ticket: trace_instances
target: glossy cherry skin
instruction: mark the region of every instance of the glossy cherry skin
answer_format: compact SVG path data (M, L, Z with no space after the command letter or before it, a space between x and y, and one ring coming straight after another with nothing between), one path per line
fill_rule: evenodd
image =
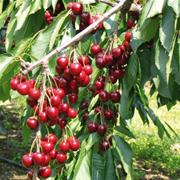
M105 140L101 140L99 146L101 151L105 151L109 149L110 146L109 141Z
M99 135L104 135L106 133L107 129L107 125L105 124L100 124L99 126L98 124L97 131Z
M60 67L60 68L64 69L68 66L69 60L67 56L63 55L63 56L58 57L57 62Z
M103 90L102 89L99 93L99 97L102 102L104 102L108 101L109 97L109 93L108 95L107 91Z
M70 146L68 141L66 140L62 140L59 145L60 150L64 152L68 152L70 150Z
M25 82L21 82L23 83L19 83L17 86L17 91L22 95L27 95L29 91L29 84Z
M39 121L42 123L47 122L47 116L46 112L39 112L38 117L39 115Z
M40 90L36 88L32 88L28 90L30 91L28 93L29 97L35 100L38 100L40 98L41 94Z
M45 136L45 141L49 141L51 143L55 145L57 143L58 139L56 135L51 133L51 134Z
M55 96L51 96L50 101L51 99L51 105L54 106L58 107L60 105L61 101L61 99L59 95L53 95Z
M67 103L64 103L60 104L60 108L59 106L60 112L65 113L67 113L69 109L69 105Z
M92 45L90 51L91 49L91 54L95 55L101 52L102 50L99 44L94 44Z
M82 56L81 55L78 59L78 61L82 66L90 64L89 63L89 57L86 55Z
M81 15L83 10L83 7L82 3L77 2L73 2L72 6L72 10L75 15Z
M36 118L30 117L29 119L28 117L26 124L27 122L27 126L31 129L36 129L37 128L39 123L38 122Z
M129 31L130 32L126 32L125 35L125 40L129 42L130 42L132 35L133 34Z
M97 131L97 128L98 126L96 122L89 122L87 125L88 132L91 133L92 133Z
M43 178L47 178L51 176L52 171L50 167L43 167L39 169L39 174L38 172L39 176L41 176Z
M51 160L49 155L45 155L44 158L43 166L48 166L50 162L50 160Z
M70 66L70 70L71 74L76 76L79 75L82 70L82 67L80 63L72 63Z
M92 74L93 70L92 66L90 65L85 65L83 68L83 69L87 75L88 75Z
M33 160L32 155L28 154L24 154L26 155L23 155L22 159L22 163L24 167L29 168L33 165Z
M55 107L48 107L47 110L47 115L50 119L54 119L58 118L59 112L59 110Z
M44 153L36 152L34 153L33 154L33 161L35 165L43 166L43 164L45 160L45 154Z
M110 95L110 100L115 103L120 102L120 98L121 98L120 92L116 91L117 92L111 92Z
M73 94L69 94L68 97L69 101L71 104L75 104L78 100L78 95L75 93L71 93Z
M120 48L113 48L112 50L112 54L113 58L118 59L120 57L122 53Z
M56 149L53 149L50 153L49 151L49 155L51 159L56 159L56 156L58 152Z
M70 149L74 151L77 151L80 147L80 142L77 138L73 136L74 137L69 137L67 140L70 146Z
M73 108L69 108L68 110L68 114L67 114L69 118L75 118L77 115L77 111Z
M17 90L17 85L19 84L19 80L17 78L13 78L12 80L11 78L10 85L11 89L16 90Z
M67 124L67 120L64 118L59 118L58 123L60 128L64 129L65 128Z
M50 152L50 151L54 149L54 144L50 142L42 141L41 143L42 151L46 154Z
M88 24L90 17L90 13L85 11L81 13L83 14L80 15L80 18L81 22L85 22L83 23Z
M67 159L67 155L64 153L60 152L56 155L56 159L58 163L63 164L64 164Z

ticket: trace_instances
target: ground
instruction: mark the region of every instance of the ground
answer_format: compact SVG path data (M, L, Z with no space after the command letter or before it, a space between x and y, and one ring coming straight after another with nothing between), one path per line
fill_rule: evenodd
M162 140L158 137L156 128L151 122L149 126L143 124L137 112L129 125L133 132L136 138L129 141L134 152L134 170L135 180L178 180L180 177L180 138L172 134L172 138L170 139L166 137ZM15 166L10 163L4 162L0 159L0 179L7 180L23 180L27 179L26 171L21 165L20 159L21 155L25 152L27 148L22 141L19 116L22 112L21 104L24 102L18 101L20 105L17 105L15 100L11 102L0 103L0 158L2 157L11 160L12 162L16 162L19 167ZM180 115L180 102L169 111L167 111L166 107L162 107L158 110L155 99L155 96L149 98L150 105L163 122L169 123L178 135L180 132L180 123L179 119Z

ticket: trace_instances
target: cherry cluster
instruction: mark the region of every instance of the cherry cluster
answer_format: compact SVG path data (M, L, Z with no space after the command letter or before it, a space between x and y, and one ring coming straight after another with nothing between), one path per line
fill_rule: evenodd
M84 9L82 3L78 2L69 2L67 6L67 10L71 10L72 11L70 15L71 20L73 25L75 26L75 23L78 17L80 21L79 28L80 31L84 30L84 29L95 22L101 15L97 14L93 16L91 16L89 12L85 11L82 10ZM103 23L100 23L97 28L97 30L102 30L104 28ZM95 30L94 30L93 33L97 31Z
M64 6L62 2L63 1L61 1L57 3L55 8L55 12L53 12L53 8L51 7L47 10L46 11L44 15L45 20L47 24L51 24L53 20L53 17L58 16L56 15L60 13L58 12L62 12L60 11L64 10Z

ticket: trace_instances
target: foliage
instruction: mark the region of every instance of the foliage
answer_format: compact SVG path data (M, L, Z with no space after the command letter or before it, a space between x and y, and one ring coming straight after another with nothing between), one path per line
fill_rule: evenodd
M118 171L115 172L106 162L111 163L115 167L121 162L126 175L128 179L132 179L132 151L125 139L126 135L132 139L133 135L127 127L127 123L134 115L135 108L138 111L144 124L148 124L151 120L158 129L158 133L161 138L165 135L170 136L169 131L169 126L161 121L154 113L149 105L147 98L144 92L144 86L146 82L151 81L151 94L158 92L157 102L159 106L166 105L169 109L180 99L180 69L179 46L178 32L179 16L179 6L178 1L166 0L157 1L149 0L143 7L137 24L132 31L133 37L131 41L132 52L126 69L126 73L122 80L117 83L116 87L120 87L122 92L121 97L121 101L117 105L119 110L117 124L119 128L113 128L111 135L113 135L112 142L112 148L103 154L99 154L96 134L89 135L81 125L80 121L82 117L80 112L75 124L71 123L73 131L79 136L82 145L77 154L77 158L66 165L65 173L59 174L59 178L65 176L74 179L82 179L85 175L87 179L99 179L98 173L103 177L112 175L115 179L120 176ZM50 7L54 13L57 1L52 0L44 1L38 0L34 1L28 0L23 1L17 0L15 1L1 1L3 9L1 14L1 7L0 10L0 17L1 39L5 38L5 47L1 45L0 51L3 52L0 56L0 100L4 101L11 98L15 92L10 91L9 83L12 77L19 72L20 62L24 61L29 62L34 62L43 57L56 47L61 45L71 39L79 30L79 23L77 19L75 23L75 29L69 18L69 14L64 9L54 18L52 23L48 25L44 19L45 11ZM115 27L117 18L119 13L105 21L105 30L97 32L93 35L89 35L77 44L76 48L77 54L90 54L89 48L93 41L105 46L109 45L108 37L113 38L113 29L108 27ZM96 14L97 10L102 14L109 9L108 5L90 0L82 1L91 12L92 14ZM124 33L127 30L126 25L127 16L123 16L123 20L119 26L118 37L120 42L122 42ZM49 68L53 76L55 73L56 57L50 60ZM90 101L89 113L93 114L92 108L96 105L97 98L95 97ZM40 67L30 72L28 76L36 78L40 71ZM94 72L92 76L93 81L99 75L99 71L92 62L94 68ZM22 119L24 125L30 111L26 110ZM30 135L25 126L24 131L27 140ZM65 7L70 0L62 0ZM71 46L63 51L63 53L69 52ZM83 98L83 89L80 93L80 97ZM84 131L84 135L79 134ZM77 106L81 105L79 101ZM93 57L90 58L94 61ZM56 128L53 129L57 132Z

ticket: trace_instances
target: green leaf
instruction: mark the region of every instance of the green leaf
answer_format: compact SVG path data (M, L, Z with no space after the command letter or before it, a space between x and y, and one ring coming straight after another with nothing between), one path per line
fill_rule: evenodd
M17 31L21 29L26 21L29 15L30 10L31 6L31 2L29 1L24 1L24 2L21 6L16 14L17 23L15 31Z
M93 97L89 105L88 110L90 112L97 102L99 98L99 97L98 93L95 97Z
M105 160L104 156L101 155L97 153L97 151L95 147L94 146L92 157L92 166L91 164L92 171L92 179L95 180L104 180L105 176L104 178L105 166Z
M130 58L128 64L125 75L123 79L123 90L127 92L125 93L128 93L134 85L136 81L137 76L138 64L138 56L134 53L133 53Z
M121 161L124 169L127 174L127 178L125 179L129 180L127 179L132 179L132 170L133 172L132 165L132 159L133 157L131 148L127 142L122 138L119 136L113 136L112 141L113 139L113 146L115 149L115 150Z
M14 7L15 3L16 2L11 2L6 9L7 10L4 10L2 14L0 12L0 29L3 27L6 20L9 15L12 11Z
M172 7L175 13L176 13L176 17L179 17L180 15L180 1L176 0L168 0L168 3L167 1L168 6Z
M105 173L105 179L103 180L118 180L117 176L116 175L116 170L115 172L116 166L115 168L114 161L112 151L110 148L106 153L106 158Z
M45 10L51 6L51 0L43 0L43 7Z
M59 31L61 30L63 26L62 26L65 21L65 19L66 21L68 17L68 13L62 12L64 13L60 13L56 19L55 22L56 20L55 24L56 24L54 28L53 32L51 36L49 45L49 49L50 51L53 47L58 36Z
M42 8L42 0L37 0L31 4L29 15L32 14L33 14Z
M176 29L176 25L177 21L175 21L175 15L172 9L170 8L166 8L166 10L164 12L162 19L160 28L159 33L160 41L163 46L166 50L167 51L169 52L171 48L175 33Z
M124 135L125 135L131 138L135 138L135 137L131 131L126 127L122 125L115 127L115 133L114 131L115 135L117 131L119 133L117 134L122 133Z

